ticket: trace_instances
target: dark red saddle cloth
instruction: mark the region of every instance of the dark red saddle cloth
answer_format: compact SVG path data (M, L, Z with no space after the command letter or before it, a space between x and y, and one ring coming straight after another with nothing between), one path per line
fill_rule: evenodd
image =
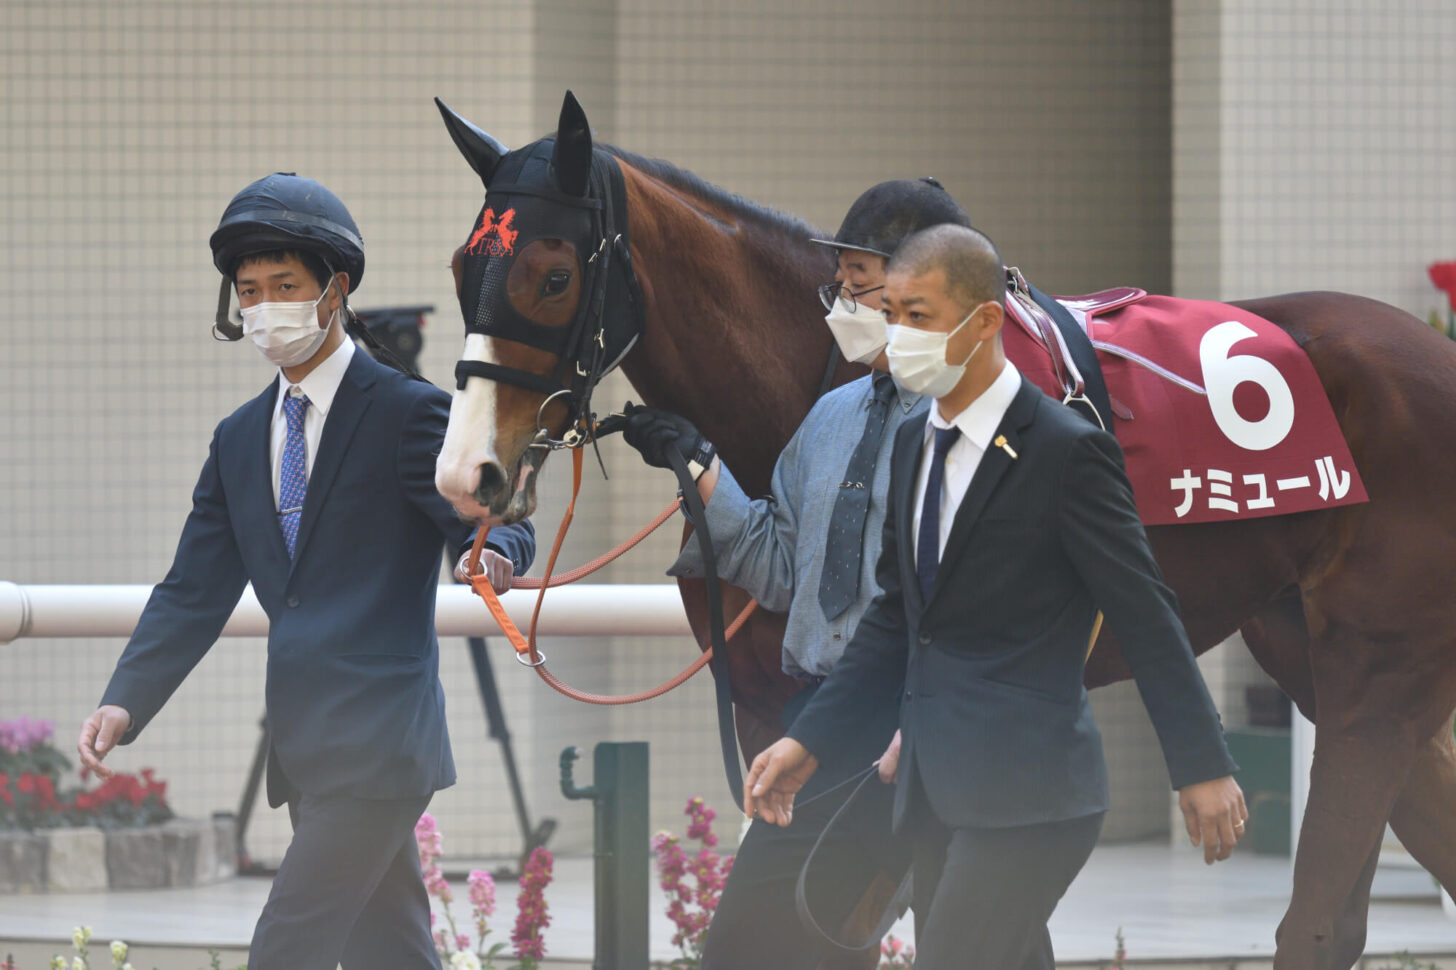
M1132 287L1087 296L1058 298L1091 337L1116 414L1115 433L1123 449L1140 516L1146 525L1218 521L1294 513L1368 501L1364 487L1320 381L1306 354L1286 332L1270 322L1227 304L1150 295ZM1007 355L1022 373L1060 401L1066 394L1049 347L1013 300L1008 300L1008 320L1003 332Z

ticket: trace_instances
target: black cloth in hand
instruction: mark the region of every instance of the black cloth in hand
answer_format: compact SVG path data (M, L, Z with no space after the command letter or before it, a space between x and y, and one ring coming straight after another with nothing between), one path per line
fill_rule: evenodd
M685 459L697 477L711 464L715 450L692 423L682 416L666 410L643 406L629 405L625 410L626 421L622 432L626 442L641 453L646 463L655 467L670 468L668 456L674 449Z

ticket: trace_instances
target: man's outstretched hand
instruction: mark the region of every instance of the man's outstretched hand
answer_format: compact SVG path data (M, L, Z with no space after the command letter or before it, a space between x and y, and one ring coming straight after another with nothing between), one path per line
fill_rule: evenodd
M757 817L782 827L791 824L794 797L817 769L817 759L800 743L790 738L784 738L758 754L751 765L745 785L744 813L750 818Z
M77 746L82 765L103 779L111 778L114 772L102 764L102 760L116 745L131 725L133 719L125 709L114 705L107 705L101 707L83 722Z

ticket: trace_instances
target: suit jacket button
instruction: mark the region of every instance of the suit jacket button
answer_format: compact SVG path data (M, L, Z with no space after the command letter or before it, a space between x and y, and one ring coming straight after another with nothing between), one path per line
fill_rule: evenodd
M297 608L300 604L300 599L295 595L290 595L286 601L287 605L291 608Z
M912 691L907 690L904 696L906 700L912 700Z
M932 641L931 634L922 632L919 636L918 641L921 645L929 645Z

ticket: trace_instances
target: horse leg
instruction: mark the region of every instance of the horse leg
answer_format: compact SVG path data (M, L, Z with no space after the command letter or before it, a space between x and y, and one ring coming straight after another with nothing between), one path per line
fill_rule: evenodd
M1320 726L1317 735L1308 798L1295 857L1293 892L1290 905L1276 933L1275 970L1348 970L1361 953L1370 880L1387 818L1413 758L1413 747L1387 737L1385 724L1355 722L1348 725Z
M1282 594L1244 624L1240 631L1254 658L1291 698L1305 717L1315 721L1315 699L1310 657L1311 644L1301 599L1296 588ZM1353 965L1364 952L1370 891L1379 858L1379 842L1369 853L1333 924L1330 965L1335 966Z
M1453 741L1453 718L1449 716L1436 733L1420 749L1405 786L1398 797L1392 812L1391 824L1402 843L1412 856L1438 880L1448 893L1456 894L1456 761L1456 745Z
M1383 630L1375 637L1347 618L1374 615L1360 597L1333 588L1305 602L1312 640L1311 667L1319 717L1308 799L1298 846L1291 903L1278 931L1277 970L1342 970L1351 966L1362 948L1370 876L1386 824L1423 748L1456 706L1456 673L1448 669L1449 641L1428 632L1448 626L1419 617L1419 629ZM1407 809L1407 825L1419 816Z
M1310 660L1311 644L1302 601L1296 587L1281 594L1241 625L1240 632L1251 654L1263 670L1270 675L1306 718L1316 722L1315 695Z

